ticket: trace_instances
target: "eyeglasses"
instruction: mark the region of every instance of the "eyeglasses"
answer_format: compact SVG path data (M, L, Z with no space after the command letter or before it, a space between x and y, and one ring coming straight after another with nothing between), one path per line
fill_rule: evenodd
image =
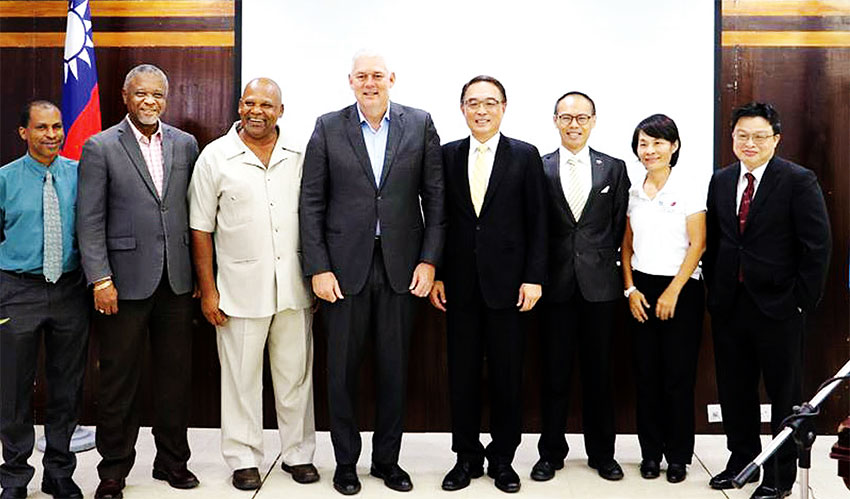
M765 144L768 140L776 135L773 133L761 132L750 134L741 131L733 133L733 138L735 142L739 143L744 144L751 140L757 145L761 145Z
M574 120L580 125L585 125L588 123L592 116L585 114L580 114L575 116L568 114L561 114L557 116L558 121L561 125L566 126L570 124Z
M477 110L482 106L488 111L492 111L496 109L502 102L498 100L494 99L488 99L481 101L474 99L470 99L463 102L464 106L471 110Z

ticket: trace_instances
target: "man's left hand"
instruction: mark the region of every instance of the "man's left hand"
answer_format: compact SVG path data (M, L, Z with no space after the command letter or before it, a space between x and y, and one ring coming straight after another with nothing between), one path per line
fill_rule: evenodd
M517 306L520 312L525 312L531 310L542 296L542 286L539 284L523 283L520 288Z
M435 273L435 266L426 262L421 262L416 267L414 271L412 280L409 287L410 292L418 297L423 297L428 296L433 285Z

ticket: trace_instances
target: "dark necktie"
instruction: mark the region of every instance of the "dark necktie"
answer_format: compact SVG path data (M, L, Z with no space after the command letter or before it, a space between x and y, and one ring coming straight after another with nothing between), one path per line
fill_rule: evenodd
M754 176L749 172L744 175L747 181L747 185L744 190L740 204L738 216L739 224L739 233L743 234L746 226L748 214L749 213L754 193Z
M56 283L62 274L62 230L58 199L54 186L52 173L47 171L43 187L43 273L47 282Z

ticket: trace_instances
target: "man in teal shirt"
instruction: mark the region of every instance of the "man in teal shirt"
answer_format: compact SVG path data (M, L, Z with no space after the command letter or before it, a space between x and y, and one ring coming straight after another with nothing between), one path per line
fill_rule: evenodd
M0 319L8 318L0 327L0 439L3 449L3 462L0 466L1 499L24 498L35 469L26 462L33 452L34 434L31 401L39 346L43 335L48 392L45 419L46 447L43 460L44 468L42 491L58 498L82 498L81 491L72 478L77 459L69 449L70 440L76 426L87 350L89 305L75 240L75 208L77 185L77 162L58 155L64 136L60 110L48 101L34 101L24 106L18 131L28 148L26 155L0 168Z

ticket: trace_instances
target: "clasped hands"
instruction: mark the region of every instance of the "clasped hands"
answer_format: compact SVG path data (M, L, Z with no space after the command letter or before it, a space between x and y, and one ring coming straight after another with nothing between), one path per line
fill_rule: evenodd
M313 275L311 280L313 291L317 297L330 303L333 303L344 298L343 294L333 271L328 271ZM434 284L435 269L434 265L426 262L421 262L415 267L411 282L409 286L409 290L414 296L421 297L428 296L431 291Z
M542 296L542 286L538 284L524 283L520 286L517 306L520 312L525 312L531 310ZM446 311L446 296L444 282L439 280L435 281L429 296L431 304L436 308L444 312Z

